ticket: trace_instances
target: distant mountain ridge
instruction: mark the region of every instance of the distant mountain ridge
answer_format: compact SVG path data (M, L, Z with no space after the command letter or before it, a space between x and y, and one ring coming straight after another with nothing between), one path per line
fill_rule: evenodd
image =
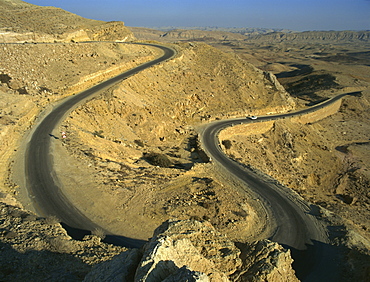
M370 31L310 31L298 32L289 30L258 28L230 28L208 27L158 27L154 29L150 28L134 27L130 27L130 28L137 38L142 39L164 41L184 40L189 41L210 41L214 40L235 41L272 42L270 43L289 42L319 42L323 43L338 42L370 42Z
M273 42L296 41L324 42L331 41L335 42L342 41L349 41L347 42L355 41L370 42L370 31L307 31L303 32L297 32L291 33L275 32L267 34L260 34L248 36L250 40L257 41L269 41Z
M193 30L210 31L214 31L229 32L243 34L243 35L248 34L266 34L274 32L282 32L287 33L294 32L294 31L286 29L268 28L254 28L242 27L244 28L236 27L219 27L215 26L211 27L184 27L176 26L178 27L170 26L166 26L164 27L151 27L151 30L152 29L169 32L169 31L180 30Z

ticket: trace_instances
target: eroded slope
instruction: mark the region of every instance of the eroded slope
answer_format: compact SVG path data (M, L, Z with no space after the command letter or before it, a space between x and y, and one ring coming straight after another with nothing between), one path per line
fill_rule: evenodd
M246 197L229 189L211 166L202 164L203 160L197 153L194 126L213 119L266 111L280 111L292 108L294 103L287 94L272 77L235 57L221 52L205 44L181 44L174 46L178 51L178 57L166 63L146 70L126 80L112 91L87 103L74 111L58 131L65 131L68 136L63 147L73 156L67 160L81 170L75 173L61 166L59 171L63 184L78 206L84 209L99 221L105 221L111 228L130 237L147 238L156 226L168 218L187 218L192 217L208 219L219 229L235 238L245 239L255 235L248 229L257 222L254 212L249 206ZM154 164L146 157L148 153L164 156L170 161L169 165ZM76 182L71 180L71 175L77 178ZM95 209L83 208L87 204ZM59 159L66 160L63 154Z

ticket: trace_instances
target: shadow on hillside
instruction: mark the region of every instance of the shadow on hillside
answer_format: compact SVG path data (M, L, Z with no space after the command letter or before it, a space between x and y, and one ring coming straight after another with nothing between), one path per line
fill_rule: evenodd
M312 244L306 244L307 250L300 250L284 245L284 248L289 249L294 260L292 265L299 280L304 281L340 281L342 266L341 266L343 259L339 247L312 240Z
M121 246L129 248L139 248L144 245L147 241L136 239L126 237L117 235L107 234L103 240L102 241L102 242L115 245L117 246ZM86 235L90 235L93 233L90 231L71 227L64 223L61 223L62 227L66 230L68 235L74 239L77 240L81 241Z
M340 63L345 64L357 64L361 65L370 66L370 51L366 51L364 52L360 52L342 53L338 53L334 55L322 56L317 58L318 60L322 60L324 61Z
M11 244L0 242L0 281L82 281L87 273L90 271L91 267L79 259L68 253L61 253L49 251L37 251L33 250L24 252L19 252L13 249Z
M312 66L303 64L293 64L290 66L297 68L296 70L283 72L274 75L279 79L280 78L285 78L298 76L311 74L313 71L314 70Z

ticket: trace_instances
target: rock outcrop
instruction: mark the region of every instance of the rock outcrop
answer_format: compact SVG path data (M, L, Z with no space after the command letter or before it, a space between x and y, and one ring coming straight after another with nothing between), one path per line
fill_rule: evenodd
M249 245L242 244L244 253L232 242L226 237L217 232L209 222L203 222L192 220L184 220L182 221L167 221L155 230L154 235L141 251L131 250L125 252L111 260L98 265L86 276L84 281L208 281L298 281L291 266L293 261L288 250L283 249L280 245L267 240L259 241Z
M240 254L240 250L236 248L234 244L225 237L220 234L207 222L202 222L191 220L167 222L155 230L153 237L145 247L143 257L140 263L135 276L136 281L149 281L153 278L158 281L165 279L168 274L175 272L182 267L186 266L190 269L207 274L212 281L228 281L227 276L235 272L241 264Z
M81 281L85 275L89 272L92 266L112 258L127 250L126 248L112 245L101 242L101 238L93 235L87 235L81 240L73 240L59 223L56 217L41 218L30 212L23 209L0 202L0 281Z
M277 243L266 240L261 240L246 246L246 250L243 268L242 268L245 272L242 271L236 280L241 281L259 282L266 281L299 281L296 276L291 266L293 262L290 252Z

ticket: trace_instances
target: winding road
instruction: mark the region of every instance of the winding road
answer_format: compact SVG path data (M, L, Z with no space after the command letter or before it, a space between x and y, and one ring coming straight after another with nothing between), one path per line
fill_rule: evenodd
M359 92L343 93L309 108L300 111L268 116L261 116L254 120L245 118L216 121L204 127L200 136L203 148L212 161L227 173L235 176L244 186L247 192L252 194L254 198L262 203L267 214L267 222L273 231L269 239L279 243L292 251L292 255L295 261L295 269L299 277L307 281L314 281L319 278L323 281L335 281L338 270L338 262L333 258L338 256L335 249L328 245L328 236L326 228L315 218L315 206L311 206L301 199L288 188L284 187L275 181L263 177L252 170L234 161L226 156L221 148L218 137L219 132L225 128L239 124L255 123L288 118L296 116L301 116L318 110L326 107L336 102L347 95L359 95L360 91Z
M53 162L50 150L53 129L57 127L69 113L81 103L121 81L141 71L154 65L172 58L176 53L173 49L153 44L141 44L158 48L164 52L162 56L146 63L140 65L134 68L69 98L62 102L40 122L34 131L27 146L25 156L25 169L26 185L29 195L38 214L45 217L52 216L56 216L64 225L71 232L75 234L84 233L83 230L90 231L97 229L103 230L106 234L110 235L109 230L105 230L93 222L74 206L71 203L65 196L61 190L58 178L53 169ZM136 247L142 245L144 241L128 238L115 236L114 238L106 237L110 241L132 247Z
M36 211L41 215L46 217L51 215L55 216L68 227L84 230L93 230L99 228L108 234L112 234L94 223L75 207L71 203L61 190L58 178L53 169L53 161L50 151L52 131L62 122L64 117L80 104L95 95L128 77L142 70L169 59L173 58L175 54L174 50L163 46L151 44L144 44L159 48L163 51L163 56L141 65L69 98L62 102L40 122L34 131L28 144L25 155L25 173L27 189ZM314 217L310 215L310 206L301 201L297 201L288 190L272 182L265 181L252 171L231 160L221 151L217 137L219 132L224 128L236 123L243 123L258 122L289 117L296 115L302 115L322 108L349 94L342 94L330 100L299 112L260 117L256 120L238 119L214 122L208 125L201 136L201 141L205 150L212 159L247 185L250 190L262 201L275 221L270 223L275 226L271 239L295 250L304 250L309 243L316 242L326 242L325 230L318 225ZM142 245L143 241L130 238L112 236L111 241L131 247L136 247Z
M298 250L305 250L307 244L312 244L312 240L318 240L325 243L327 237L325 233L317 224L313 217L309 215L311 208L309 205L298 199L291 191L272 181L267 181L262 178L252 170L241 165L227 157L223 152L219 144L218 135L221 130L236 124L245 124L269 121L304 115L326 107L334 103L347 95L357 95L359 92L341 94L309 108L300 111L268 116L261 116L254 120L244 118L219 121L214 122L206 126L201 134L201 143L208 156L222 167L235 176L248 186L248 190L254 193L258 198L264 202L271 214L275 219L276 228L274 233L271 237L272 240Z

